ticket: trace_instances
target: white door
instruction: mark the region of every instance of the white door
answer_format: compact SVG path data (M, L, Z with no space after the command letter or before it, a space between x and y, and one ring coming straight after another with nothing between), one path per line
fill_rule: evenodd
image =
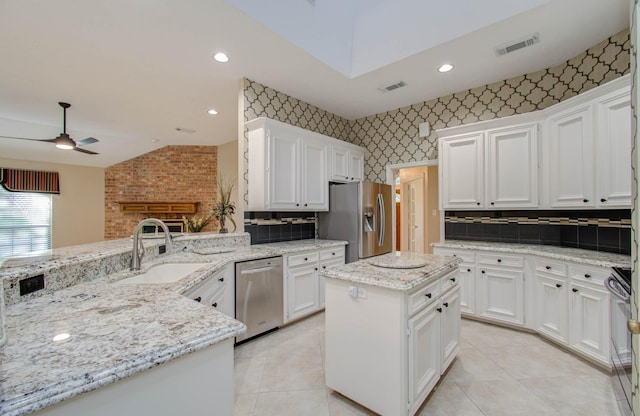
M630 91L626 91L613 93L596 103L597 121L597 158L598 186L597 203L602 207L631 207L631 180L632 176L631 165L632 141L631 122Z
M489 268L481 268L479 276L480 287L478 289L478 294L477 315L488 318L519 325L524 325L523 280L523 271L502 270Z
M311 264L288 269L287 284L287 296L288 300L287 309L287 320L293 320L302 317L319 310L319 285L317 268L317 264Z
M487 131L488 149L487 167L488 171L487 183L487 208L532 207L538 207L538 152L537 123Z
M334 267L338 267L345 264L344 256L329 260L320 261L319 266L320 271L326 270L327 268ZM318 275L319 291L319 307L324 309L325 305L325 277Z
M552 277L540 274L536 274L537 300L535 309L537 314L536 327L539 332L564 344L568 344L568 303L567 292L568 286L565 280Z
M465 265L460 265L458 274L460 291L460 309L463 313L472 315L475 314L475 266Z
M609 363L610 359L610 335L609 331L610 319L609 293L604 290L600 290L582 285L572 283L570 295L570 345L574 348L579 350L602 362Z
M348 154L349 159L348 168L348 181L360 181L364 179L364 153L353 150L350 150Z
M421 175L406 182L404 186L404 191L406 207L404 211L406 214L404 221L408 242L407 246L410 252L424 253L424 237L425 233L424 214L424 174Z
M435 385L440 377L441 373L440 334L441 323L440 322L442 306L438 301L424 309L408 321L409 338L408 347L409 393L410 414L414 413Z
M331 168L330 174L331 180L336 181L344 182L348 180L348 153L346 149L342 147L336 146L331 146Z
M326 157L327 153L326 146L322 143L307 139L302 142L302 160L301 164L302 178L301 190L302 194L301 203L301 209L305 210L324 211L328 210L328 179L326 170L327 166Z
M458 286L443 297L441 303L442 307L441 326L441 359L442 363L441 372L445 371L451 363L457 354L460 348L459 344L460 332L460 287Z
M553 208L572 207L595 207L594 184L594 137L591 105L587 104L578 108L552 115L547 120L548 143L546 157L549 162L549 174L550 203Z
M271 131L269 142L270 161L269 166L270 171L269 178L269 195L267 205L269 209L299 209L300 205L299 198L299 176L300 172L299 168L298 141L297 137L280 132Z
M448 137L440 140L439 177L441 181L442 207L446 209L467 208L480 208L484 206L484 146L483 133L479 132L465 135Z

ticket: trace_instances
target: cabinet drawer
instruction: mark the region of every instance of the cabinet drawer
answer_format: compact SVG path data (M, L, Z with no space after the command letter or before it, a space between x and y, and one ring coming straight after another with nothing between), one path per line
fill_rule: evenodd
M408 296L408 313L410 317L424 307L436 300L441 292L441 279L438 279L419 290Z
M599 285L603 285L605 280L607 279L610 274L609 270L607 269L596 268L587 266L577 265L570 265L570 277L576 281L581 283L585 283L590 282Z
M440 279L441 283L441 292L444 293L448 291L450 289L458 285L459 285L460 281L460 276L459 278L460 273L457 269L455 272L443 277ZM465 271L468 269L464 269Z
M340 258L344 260L345 252L345 247L343 246L339 246L341 247L336 247L328 249L323 249L320 253L320 260L327 260L331 259Z
M500 266L507 267L522 268L524 264L524 259L523 257L507 255L495 254L478 254L478 265L483 266Z
M542 272L546 274L561 277L567 277L567 267L565 263L558 261L543 259L539 259L535 261L535 266L536 272Z
M300 254L293 255L289 255L287 259L287 266L292 267L303 265L317 263L319 259L319 252L308 252Z
M322 261L319 268L320 271L328 269L334 267L339 267L345 264L344 259L340 258L336 259L334 259Z
M231 282L226 282L224 278L224 274L222 271L216 273L202 282L182 294L185 296L194 300L201 299L198 301L206 303L224 290L226 284L234 284Z
M462 264L474 264L475 260L475 255L473 252L462 250L458 250L446 249L436 248L434 253L439 255L450 256L456 257L462 259Z

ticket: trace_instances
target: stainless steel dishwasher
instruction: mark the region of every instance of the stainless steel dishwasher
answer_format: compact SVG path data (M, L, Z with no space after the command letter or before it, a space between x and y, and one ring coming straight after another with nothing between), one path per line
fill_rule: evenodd
M236 337L236 343L256 336L279 326L283 323L283 277L282 256L236 263L235 284L236 301L235 306L236 318L247 326L247 332Z

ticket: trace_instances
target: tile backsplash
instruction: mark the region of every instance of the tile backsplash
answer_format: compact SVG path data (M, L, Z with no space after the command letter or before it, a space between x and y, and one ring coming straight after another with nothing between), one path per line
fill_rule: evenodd
M563 246L623 254L631 254L631 210L588 210L580 211L564 210L542 211L445 211L445 239L452 239Z
M249 233L251 238L251 244L259 244L307 239L311 239L316 237L316 225L317 219L314 212L264 212L246 211L244 214L244 231Z

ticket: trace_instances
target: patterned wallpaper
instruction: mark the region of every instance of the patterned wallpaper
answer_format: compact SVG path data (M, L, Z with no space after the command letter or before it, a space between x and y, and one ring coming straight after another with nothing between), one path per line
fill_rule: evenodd
M437 159L437 137L434 130L543 109L573 96L619 77L629 72L629 31L625 30L607 39L568 61L554 67L386 112L350 121L248 79L244 80L243 98L244 120L265 116L347 141L365 147L368 152L365 164L365 175L368 180L385 182L386 178L385 165L433 159ZM428 138L419 138L418 124L428 120L433 131ZM246 149L247 133L245 129L244 136L244 184L246 184L247 160Z

